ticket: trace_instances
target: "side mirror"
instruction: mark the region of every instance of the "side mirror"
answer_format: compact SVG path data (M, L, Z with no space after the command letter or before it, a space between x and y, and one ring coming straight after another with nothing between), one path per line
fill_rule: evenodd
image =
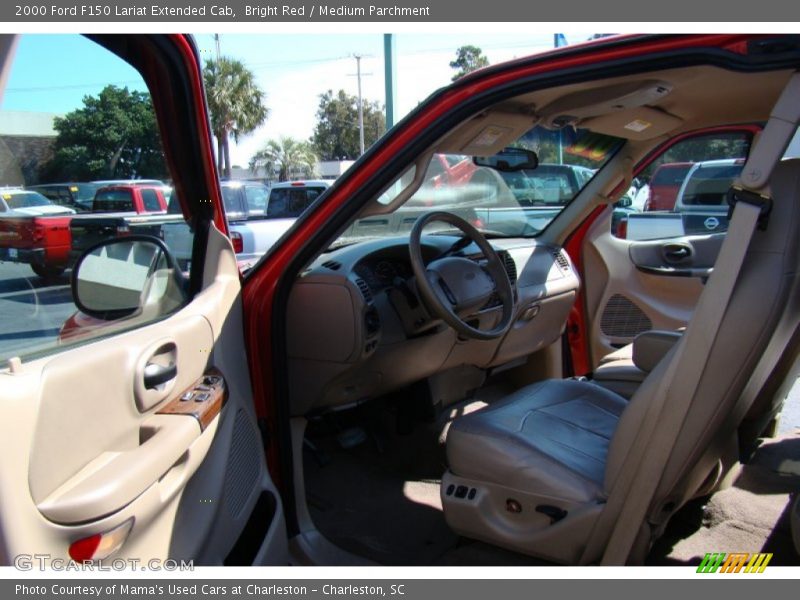
M142 315L155 317L169 313L183 305L187 298L184 279L180 269L162 240L151 236L140 235L106 240L86 250L81 256L73 269L71 285L74 302L80 311L98 319L109 320Z
M538 156L536 152L522 148L508 147L496 154L491 156L477 156L473 157L473 163L478 166L486 167L503 172L510 172L524 170L532 170L537 168L539 163Z

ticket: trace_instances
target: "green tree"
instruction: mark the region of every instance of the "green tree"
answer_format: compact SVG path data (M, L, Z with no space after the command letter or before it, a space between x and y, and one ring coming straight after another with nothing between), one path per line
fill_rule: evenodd
M359 157L360 151L358 115L358 98L347 94L343 89L334 96L333 90L329 90L321 96L317 113L317 122L310 141L321 160L353 160ZM378 140L385 130L385 119L383 108L379 103L363 100L363 115L365 147L368 147Z
M489 65L488 59L482 52L481 48L471 45L460 46L456 51L456 58L448 64L450 67L457 70L456 74L451 78L453 82L467 74L478 69Z
M57 132L52 159L42 168L42 181L68 180L84 180L118 178L165 178L167 174L153 107L149 94L109 85L96 96L84 96L82 107L54 120L54 128Z
M217 150L218 170L226 177L230 177L231 171L229 144L229 138L233 137L234 141L238 142L241 136L249 134L266 121L269 111L264 102L265 94L256 83L254 75L241 61L221 56L220 60L208 60L203 72L212 129L217 141Z
M287 181L291 179L306 178L313 176L315 172L317 158L310 143L284 136L276 140L269 140L263 149L257 152L250 161L250 170L257 175L262 168L269 178L277 177L278 181Z

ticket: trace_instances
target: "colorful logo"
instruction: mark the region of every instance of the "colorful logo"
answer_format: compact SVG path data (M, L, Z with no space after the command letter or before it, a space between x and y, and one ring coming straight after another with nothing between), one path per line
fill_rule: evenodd
M763 573L773 556L773 553L757 553L753 554L747 553L706 553L702 561L697 569L697 573L737 573L741 572L746 573Z

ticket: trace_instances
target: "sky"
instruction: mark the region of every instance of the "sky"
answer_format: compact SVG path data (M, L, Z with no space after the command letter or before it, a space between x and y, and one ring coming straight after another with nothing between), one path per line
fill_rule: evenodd
M222 33L220 37L221 54L241 60L253 71L260 86L265 92L270 115L265 124L253 133L231 144L232 164L246 166L253 154L263 147L268 140L284 136L307 140L313 132L320 95L326 91L343 89L351 95L357 95L356 55L361 55L362 95L365 100L385 103L384 78L384 34L252 34ZM95 95L109 83L144 91L142 79L133 68L85 38L73 35L30 34L22 36L0 110L64 113L81 107L84 95ZM448 66L459 46L469 44L479 46L492 64L550 49L553 45L553 34L534 33L494 35L467 33L415 34L395 34L397 94L396 116L401 118L437 89L450 83L454 70ZM200 34L195 37L202 57L215 57L216 47L213 34ZM584 41L588 35L565 33L568 43Z

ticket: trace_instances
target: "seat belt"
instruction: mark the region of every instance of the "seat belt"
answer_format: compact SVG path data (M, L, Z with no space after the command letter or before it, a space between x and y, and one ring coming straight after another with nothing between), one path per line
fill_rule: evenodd
M790 141L800 119L800 77L796 72L786 85L754 150L746 164L739 182L730 189L729 200L732 205L732 217L713 272L700 299L682 341L677 347L658 389L649 403L644 418L616 480L611 487L606 505L597 520L588 540L580 562L585 565L604 550L601 561L602 565L625 565L636 540L689 410L728 305L751 239L757 225L764 223L772 203L765 187L773 167L779 161ZM679 388L692 392L681 394Z

